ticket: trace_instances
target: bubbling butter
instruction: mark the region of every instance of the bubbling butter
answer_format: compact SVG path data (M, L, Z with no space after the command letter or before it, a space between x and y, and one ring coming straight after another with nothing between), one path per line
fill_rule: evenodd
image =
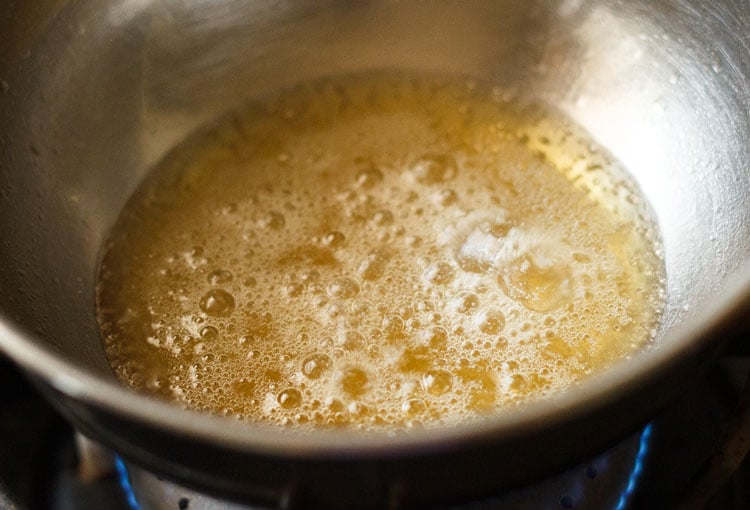
M554 394L652 343L663 301L663 272L657 233L634 184L617 164L582 132L558 114L527 102L508 102L504 91L426 77L373 75L320 81L286 91L234 114L176 147L158 166L125 207L104 249L97 292L98 317L106 350L116 376L135 389L167 397L187 407L243 419L295 427L346 426L365 430L444 426L510 410L515 405Z

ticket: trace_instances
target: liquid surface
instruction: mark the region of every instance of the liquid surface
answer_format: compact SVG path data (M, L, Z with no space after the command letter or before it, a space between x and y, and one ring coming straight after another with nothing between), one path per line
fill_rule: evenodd
M662 305L662 272L656 233L632 184L614 162L564 119L533 105L510 101L502 91L423 78L371 76L319 82L288 91L236 114L175 148L129 202L105 247L98 287L98 315L108 357L118 377L133 388L161 395L193 408L249 420L301 427L347 425L364 429L449 425L550 395L630 354L651 342Z

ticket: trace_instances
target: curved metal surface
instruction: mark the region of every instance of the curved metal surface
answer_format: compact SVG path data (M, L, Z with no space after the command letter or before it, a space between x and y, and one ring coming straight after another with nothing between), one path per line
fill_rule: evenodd
M600 449L631 431L708 365L735 321L747 321L750 303L750 7L745 1L599 1L343 2L120 0L85 2L12 2L0 30L0 79L0 348L26 368L71 421L136 462L189 485L270 502L294 489L307 501L347 505L365 501L375 505L393 497L414 504L455 497L466 490L480 493L519 483ZM322 432L303 437L188 412L128 391L113 381L101 347L94 315L94 283L101 242L130 193L153 164L191 131L256 96L301 81L379 67L462 74L534 95L560 109L585 128L630 170L652 205L663 234L668 284L667 308L656 346L557 397L471 426L398 437ZM444 480L434 463L450 463L465 476Z

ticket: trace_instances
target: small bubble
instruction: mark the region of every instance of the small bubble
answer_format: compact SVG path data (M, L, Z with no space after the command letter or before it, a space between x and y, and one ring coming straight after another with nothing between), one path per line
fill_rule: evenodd
M479 299L474 293L468 292L462 292L453 299L452 304L455 310L459 313L468 314L473 312L479 305Z
M434 310L434 304L431 302L426 300L422 300L417 303L417 308L416 306L417 311L421 312L425 312Z
M356 281L349 278L344 277L336 280L329 285L327 289L329 296L338 299L349 299L354 297L360 292L360 288Z
M451 282L455 276L455 272L452 266L445 262L438 262L429 266L424 273L424 279L431 283L444 285Z
M353 415L361 418L366 416L369 414L369 410L367 406L360 402L355 401L350 403L347 407L347 410Z
M412 248L416 248L422 245L422 238L418 236L409 235L404 238L405 243L408 247Z
M383 181L384 175L373 163L365 169L359 172L356 177L356 185L364 189L369 189Z
M305 358L302 365L302 372L308 379L318 379L327 371L332 367L332 362L330 357L322 353L314 353Z
M278 394L277 398L277 402L285 409L291 409L299 406L302 401L302 396L299 390L292 388L288 388L283 390Z
M481 312L479 320L479 328L483 333L490 334L495 334L501 332L505 325L505 318L502 312L495 310L488 310Z
M457 163L453 156L446 154L425 154L414 163L411 168L411 174L417 182L424 184L436 184L453 179L457 173Z
M452 386L452 376L448 371L442 370L430 370L422 378L421 382L424 390L431 394L436 396L444 394L451 390Z
M510 391L523 392L528 386L528 381L523 375L516 373L511 376L511 381L509 387Z
M312 294L317 295L324 294L326 293L326 289L324 285L323 284L318 282L313 282L315 283L310 283L307 287L308 291Z
M225 317L230 315L234 309L235 305L235 298L229 293L222 289L212 289L203 296L200 301L199 306L206 314L217 317Z
M398 315L394 314L390 314L383 318L382 323L382 329L386 334L389 339L397 339L403 337L404 327L404 322L402 318Z
M409 348L404 350L399 359L398 365L399 371L403 373L410 372L422 372L430 368L433 360L428 348L424 346L419 346L421 347Z
M498 277L499 286L508 297L521 303L531 310L545 312L559 307L569 300L571 294L570 267L556 257L545 254L538 256L530 255L524 255L513 261Z
M228 215L233 214L237 212L237 204L233 203L231 203L221 209L221 213L224 215Z
M485 221L480 224L479 227L482 232L490 235L496 238L501 238L507 236L512 227L511 223L507 221Z
M204 326L199 332L202 339L209 341L216 339L218 336L219 332L217 328L209 325L210 326Z
M392 212L385 210L381 210L374 213L371 219L374 225L380 226L384 226L389 225L393 223L394 219Z
M405 324L408 330L416 330L421 326L421 322L417 319L412 317L407 320Z
M270 228L274 230L278 230L282 229L285 225L286 220L284 216L280 213L275 211L271 211L262 218L259 222L259 226L266 228Z
M369 386L369 378L366 372L360 368L354 367L350 367L343 371L340 380L341 386L344 392L349 395L355 397L359 397L367 391Z
M339 399L328 397L324 402L326 407L328 411L334 412L334 413L343 411L345 407L343 403Z
M335 319L342 316L345 312L345 308L339 303L332 303L327 307L326 311L330 319Z
M360 263L357 269L358 276L364 280L376 280L382 276L386 267L387 259L382 251L375 251L367 255Z
M351 330L344 333L341 346L348 351L353 351L360 350L364 347L365 343L365 339L358 331Z
M284 289L285 294L289 297L296 297L300 296L303 292L305 288L304 284L297 282L293 282L286 285Z
M406 400L402 405L401 409L406 415L411 417L416 416L423 414L426 410L426 405L423 400L414 398Z
M270 381L275 382L280 382L282 379L282 373L278 370L269 368L264 371L264 374L266 378Z
M343 233L336 231L332 231L325 235L322 239L322 244L327 247L332 248L337 248L343 246L346 239Z
M434 203L442 207L447 207L456 203L458 199L456 192L450 189L445 189L435 193L433 196Z
M212 286L216 286L223 285L230 282L232 280L233 276L231 272L227 270L222 269L218 269L213 271L208 274L207 279L208 283Z
M431 348L441 350L447 347L448 332L443 328L438 326L434 326L428 330L423 333L424 338Z
M294 419L298 424L303 425L309 423L310 419L308 415L300 413L296 415L295 415Z
M320 273L315 270L304 270L300 275L300 280L304 282L317 282L320 278Z
M352 303L350 308L352 313L356 316L361 317L366 315L369 311L373 309L373 305L370 301L362 299L358 299Z

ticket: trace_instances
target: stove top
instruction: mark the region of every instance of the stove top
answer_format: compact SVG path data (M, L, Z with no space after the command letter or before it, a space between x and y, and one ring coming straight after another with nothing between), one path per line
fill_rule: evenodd
M679 399L668 407L640 432L586 463L573 467L559 475L522 489L477 501L468 498L464 504L448 508L480 510L485 508L586 509L666 508L684 497L693 477L713 452L719 437L734 409L750 365L749 358L724 358L708 376L700 380ZM91 469L91 461L81 464L81 442L73 431L37 394L9 362L0 359L0 508L12 510L75 510L103 509L118 510L249 510L251 506L223 503L162 480L117 458L105 456L104 469ZM750 508L750 462L746 461L725 488L711 500L709 507L719 509Z
M524 488L483 500L467 502L450 508L460 509L468 507L477 510L484 508L507 508L515 510L530 510L542 508L610 509L625 510L633 497L650 449L653 426L649 424L640 432L586 463L570 469L559 475ZM167 510L193 508L204 510L255 510L256 507L240 504L223 502L163 480L143 470L117 459L116 463L118 475L132 510Z

